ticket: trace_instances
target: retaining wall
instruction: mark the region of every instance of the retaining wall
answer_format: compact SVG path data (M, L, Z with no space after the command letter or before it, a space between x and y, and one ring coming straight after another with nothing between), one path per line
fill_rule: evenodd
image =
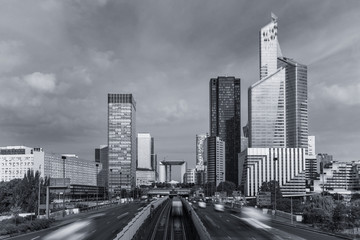
M152 202L141 210L124 228L114 239L115 240L129 240L133 238L146 219L149 217L150 213L151 205L155 206L154 207L154 210L158 207L167 199L169 198L165 197L164 197Z

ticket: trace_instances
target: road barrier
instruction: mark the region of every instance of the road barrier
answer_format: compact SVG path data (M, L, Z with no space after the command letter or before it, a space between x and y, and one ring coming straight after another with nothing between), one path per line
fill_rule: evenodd
M114 239L115 240L128 240L133 238L146 219L150 216L151 212L155 210L158 207L167 199L169 198L165 197L164 197L152 202L141 210L127 225Z
M211 240L211 238L205 227L200 219L194 210L186 200L182 199L183 204L186 210L189 214L190 217L191 215L191 219L200 238L200 240Z

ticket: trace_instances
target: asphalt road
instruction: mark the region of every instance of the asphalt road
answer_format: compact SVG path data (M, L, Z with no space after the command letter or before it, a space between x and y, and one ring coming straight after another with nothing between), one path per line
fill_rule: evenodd
M11 238L9 239L20 240L72 240L87 239L112 240L131 220L140 209L146 204L140 203L131 203L90 212L77 215L64 220L65 225L57 226L39 231Z
M276 240L283 239L313 239L320 240L324 239L329 240L339 239L339 238L320 233L314 232L306 229L298 228L282 223L277 222L270 217L261 213L257 210L245 207L241 213L233 213L226 210L223 212L216 212L212 206L208 206L204 209L198 208L197 213L213 240L214 239L276 239Z

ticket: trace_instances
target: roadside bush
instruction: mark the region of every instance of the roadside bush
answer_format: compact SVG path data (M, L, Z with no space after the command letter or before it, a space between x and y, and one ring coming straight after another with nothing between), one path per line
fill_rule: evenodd
M24 233L28 231L34 231L39 230L50 227L51 223L55 220L51 219L36 219L32 221L25 221L25 220L21 222L20 224L18 220L18 225L15 225L15 223L12 218L7 221L5 220L0 223L0 235L4 235L18 233Z

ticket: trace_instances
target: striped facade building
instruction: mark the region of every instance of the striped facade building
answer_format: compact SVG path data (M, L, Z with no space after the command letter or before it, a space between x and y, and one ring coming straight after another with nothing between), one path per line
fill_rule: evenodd
M305 194L305 149L301 148L249 148L240 154L240 161L246 163L241 176L239 176L245 184L244 191L246 196L256 196L263 182L269 182L274 180L278 182L283 195L294 195Z

